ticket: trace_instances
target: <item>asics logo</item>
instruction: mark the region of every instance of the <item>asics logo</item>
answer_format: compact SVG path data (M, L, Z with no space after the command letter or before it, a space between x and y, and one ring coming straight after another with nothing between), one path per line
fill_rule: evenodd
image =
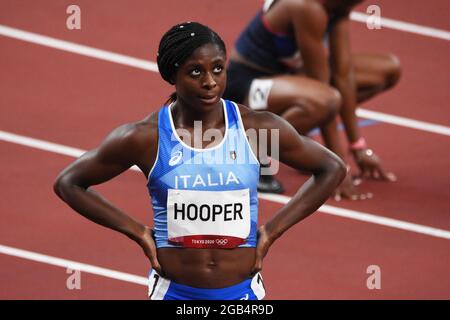
M246 295L239 300L249 300L249 294L244 294Z
M226 245L228 243L228 239L217 239L215 240L216 244L221 245Z
M174 153L169 161L169 165L172 166L173 166L179 163L182 158L182 151L178 151Z

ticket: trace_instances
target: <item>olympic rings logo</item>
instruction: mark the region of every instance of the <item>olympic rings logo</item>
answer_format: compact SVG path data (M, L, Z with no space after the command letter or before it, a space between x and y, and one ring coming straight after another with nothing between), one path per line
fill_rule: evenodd
M228 239L217 239L215 240L216 244L217 244L222 246L227 244L228 243Z

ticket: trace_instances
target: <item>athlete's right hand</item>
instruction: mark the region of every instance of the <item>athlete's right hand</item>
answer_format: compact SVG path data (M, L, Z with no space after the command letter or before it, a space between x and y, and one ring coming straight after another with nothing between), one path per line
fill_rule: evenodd
M349 170L346 176L339 187L335 190L334 197L335 201L340 201L341 199L358 200L363 200L372 198L373 194L369 192L367 193L362 192L356 187L361 183L361 179L353 179Z
M397 181L397 177L391 172L385 172L381 164L380 158L370 149L366 149L356 150L352 151L355 161L360 169L360 173L358 176L361 178L371 178L375 180L394 182Z
M156 245L154 240L152 236L152 229L146 226L145 225L145 229L143 233L139 238L137 242L141 247L143 250L145 254L149 259L151 264L151 266L159 275L163 276L163 272L157 258L157 254Z

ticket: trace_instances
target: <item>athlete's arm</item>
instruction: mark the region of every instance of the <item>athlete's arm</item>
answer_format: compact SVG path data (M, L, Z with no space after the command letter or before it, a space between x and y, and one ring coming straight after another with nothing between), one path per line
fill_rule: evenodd
M291 4L292 7L290 11L291 19L297 44L301 53L304 64L304 71L306 76L320 81L329 84L330 78L330 69L328 63L327 53L323 41L327 26L327 15L319 3L312 2L300 2Z
M330 34L330 62L332 69L332 83L341 94L343 102L340 112L347 136L349 141L353 142L357 141L360 137L359 129L357 123L357 118L355 113L356 105L356 86L352 62L349 34L349 25L350 23L348 15L335 23Z
M330 69L328 57L323 40L325 35L328 22L328 17L322 6L318 2L313 1L293 2L292 19L297 42L304 62L304 69L307 76L330 85ZM347 157L346 152L339 135L337 117L336 117L320 128L325 145L345 161ZM339 201L342 197L352 199L356 199L366 197L355 188L350 173L335 192L335 199Z
M340 111L340 115L345 128L346 134L350 144L356 142L361 136L357 122L356 109L356 85L354 71L352 61L352 56L349 35L350 37L350 25L349 14L337 21L333 27L330 36L330 59L332 70L331 80L333 85L341 94L343 103ZM364 177L370 176L374 178L378 177L385 180L391 180L390 175L384 172L379 159L377 155L365 148L363 149L352 151L353 156L361 171L360 175Z
M151 148L152 142L157 143L156 138L152 138L152 134L143 135L139 124L127 124L116 129L103 141L99 147L84 154L61 172L54 183L54 191L60 198L81 215L96 223L124 234L139 244L149 258L154 269L161 270L156 257L156 249L150 233L150 229L137 221L119 209L92 189L91 186L103 183L117 176L136 164L143 168L142 155L147 154Z
M329 197L345 176L347 168L339 157L324 147L309 138L300 136L292 125L277 115L267 112L259 112L254 117L254 122L247 125L259 129L279 130L279 141L269 141L268 150L270 156L298 170L309 173L312 175L285 206L263 226L258 231L259 236L256 257L255 272L262 268L262 260L271 244L287 230L317 210Z

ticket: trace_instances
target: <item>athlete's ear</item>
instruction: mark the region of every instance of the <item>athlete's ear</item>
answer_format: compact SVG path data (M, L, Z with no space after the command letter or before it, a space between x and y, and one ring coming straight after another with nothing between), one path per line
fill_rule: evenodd
M176 80L175 82L177 72L178 70L174 73L172 73L171 78L170 76L169 82L171 85L175 85Z

